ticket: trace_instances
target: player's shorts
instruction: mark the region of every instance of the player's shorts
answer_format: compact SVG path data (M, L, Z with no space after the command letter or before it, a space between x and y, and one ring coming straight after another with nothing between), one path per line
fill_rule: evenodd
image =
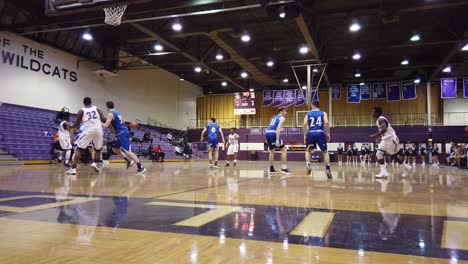
M237 144L230 145L232 144L230 144L227 151L227 155L233 155L238 152L239 148L239 145Z
M217 137L215 138L208 138L209 147L214 148L218 148L219 142L219 141Z
M114 143L113 148L118 148L122 151L124 152L128 152L131 151L130 134L128 131L123 131L119 133L118 133L116 137L116 139Z
M81 149L84 149L88 147L90 143L93 143L94 148L98 150L102 149L103 143L103 131L102 127L100 128L95 128L83 131L80 136L76 142L77 147Z
M382 151L388 155L394 155L396 154L402 149L400 145L399 146L399 141L398 137L393 137L395 138L384 139L380 142L377 149L381 151Z
M306 143L307 148L314 144L320 147L321 151L328 151L327 144L326 136L324 132L310 132L307 134Z
M284 143L282 139L281 138L279 139L280 147L277 147L275 143L276 143L276 132L268 132L264 135L266 136L267 143L269 150L280 149L284 148Z
M63 150L71 150L72 148L72 146L70 136L60 135L59 137L59 141L60 145Z

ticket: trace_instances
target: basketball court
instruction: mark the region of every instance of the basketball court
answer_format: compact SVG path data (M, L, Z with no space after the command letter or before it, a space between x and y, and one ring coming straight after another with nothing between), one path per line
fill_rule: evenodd
M263 0L156 1L152 0L0 0L0 172L0 263L313 263L468 263L468 63L468 1L370 0L355 1ZM117 145L121 131L103 130L103 149L89 145L80 159L73 175L63 163L67 153L57 136L65 131L63 114L70 113L72 125L87 106L85 96L106 115L112 113L128 131L131 147L128 151ZM331 135L325 152L319 142L313 145L310 174L304 160L310 131ZM279 162L280 153L274 154L274 174L268 161L271 144L268 133L278 133L286 150L287 161ZM381 139L395 129L394 146L405 163L378 148ZM115 146L125 153L135 152L146 172L127 162L116 154ZM229 144L237 145L233 162L226 164L228 145L221 141L219 127ZM309 118L311 108L328 113L326 119ZM219 152L219 160L210 154L213 144ZM71 144L82 140L72 130ZM377 105L384 111L374 118ZM106 107L109 100L119 112Z

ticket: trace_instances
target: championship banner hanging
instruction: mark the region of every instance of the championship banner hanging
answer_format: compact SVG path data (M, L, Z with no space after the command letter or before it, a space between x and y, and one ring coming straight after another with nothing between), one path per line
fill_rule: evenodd
M387 95L386 94L386 88L385 83L374 83L372 88L373 92L373 99L386 99Z
M468 78L464 78L463 80L464 94L464 98L468 98Z
M400 83L398 82L390 82L392 83L387 83L386 87L387 89L387 101L399 101L401 100Z
M319 101L319 93L318 88L312 88L312 93L311 100L312 102L317 101Z
M441 81L441 98L447 99L448 98L457 98L457 78L442 78Z
M360 103L361 98L360 85L358 84L348 84L347 101L349 103Z
M274 107L278 107L282 105L283 105L284 101L284 90L275 90L274 93L273 105Z
M407 100L416 99L417 97L416 90L416 86L414 82L415 81L404 81L401 83L402 91L402 98L403 100Z
M284 106L287 107L291 106L295 104L295 90L285 90L284 93Z
M366 84L360 85L361 93L361 100L370 100L371 98L371 88L370 84L368 84L364 83Z
M332 88L332 98L335 99L340 99L341 95L341 84L339 85L333 85Z
M271 106L269 105L273 104L273 91L271 90L267 90L263 91L263 106Z
M304 104L306 100L304 96L304 92L299 89L297 89L296 91L295 89L296 106L300 106Z

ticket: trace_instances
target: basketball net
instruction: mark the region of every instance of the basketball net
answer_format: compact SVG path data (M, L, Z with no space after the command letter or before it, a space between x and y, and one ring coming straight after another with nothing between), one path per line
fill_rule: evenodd
M121 20L127 7L127 5L117 5L119 6L107 7L109 8L104 8L105 16L105 23L113 26L117 26L121 24Z

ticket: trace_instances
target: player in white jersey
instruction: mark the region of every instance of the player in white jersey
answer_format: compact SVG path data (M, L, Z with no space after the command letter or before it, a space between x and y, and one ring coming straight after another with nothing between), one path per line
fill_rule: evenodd
M59 142L62 149L65 153L64 163L68 168L69 164L70 158L72 147L72 146L69 129L70 125L69 123L70 121L70 115L68 112L64 112L66 113L63 113L63 121L60 123L58 131L59 138Z
M102 125L106 120L101 110L92 104L91 98L85 97L83 101L84 107L78 111L76 123L70 129L77 129L83 121L83 130L79 138L77 139L76 143L77 149L76 147L72 168L66 173L74 175L76 174L76 170L77 164L80 159L81 151L88 147L88 146L92 141L95 151L94 160L91 166L98 172L100 172L100 168L98 167L97 163L100 159L100 152L103 145L103 129Z
M239 147L239 135L235 132L236 130L235 128L231 128L230 133L228 136L228 142L226 143L227 153L227 162L225 166L228 167L230 166L230 161L233 157L234 158L233 163L234 161L233 166L236 166L237 162Z
M379 132L369 136L373 139L374 137L379 144L377 150L376 156L377 160L380 165L381 171L379 174L375 175L376 178L385 178L389 175L386 168L386 164L384 162L384 155L389 155L400 164L402 164L407 169L411 169L411 166L402 163L404 162L399 155L401 148L399 144L399 140L394 129L391 126L387 119L382 115L383 111L381 107L374 107L373 112L373 116L376 120L376 124L379 130ZM406 177L406 172L402 175Z

